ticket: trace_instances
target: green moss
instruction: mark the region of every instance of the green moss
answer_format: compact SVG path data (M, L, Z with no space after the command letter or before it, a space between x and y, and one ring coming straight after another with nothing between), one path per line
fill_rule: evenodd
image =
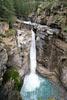
M11 46L6 45L6 47L5 47L8 53L9 52L11 51Z
M15 36L15 30L14 29L10 29L6 34L7 37Z
M20 80L19 73L17 72L18 68L17 67L19 66L13 66L12 68L8 69L4 75L4 79L3 84L4 84L10 80L8 79L12 78L14 81L14 87L17 91L21 91L20 90L22 86L23 82L24 81Z
M2 37L6 37L6 34L4 33L2 34L1 32L0 36Z
M10 44L6 44L6 47L5 47L8 53L9 52L11 51L11 47L14 45Z
M38 7L43 10L44 9L49 5L42 4L41 3Z
M18 91L20 91L23 83L22 79L21 81L15 80L15 89Z
M1 33L0 36L4 37L8 37L15 36L15 30L14 29L10 29L7 33Z
M55 100L57 99L49 98L47 99L45 100Z
M7 33L7 37L15 36L14 35L14 34L9 32Z
M64 30L64 32L67 32L67 27L65 27Z
M11 78L15 80L16 79L19 77L19 73L12 68L11 68L7 70L4 76L4 81L5 83Z
M12 47L12 44L7 44L7 47Z
M37 99L40 100L44 100L42 99Z
M1 37L0 39L0 43L4 43L4 41Z

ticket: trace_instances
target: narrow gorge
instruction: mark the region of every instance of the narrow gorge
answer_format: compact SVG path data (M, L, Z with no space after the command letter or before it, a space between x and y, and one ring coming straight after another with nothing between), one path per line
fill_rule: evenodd
M28 17L26 21L16 18L16 22L12 24L12 28L10 28L10 25L6 22L0 22L0 100L67 100L67 2L60 2L56 1L58 2L48 3L47 4L40 1L36 8Z

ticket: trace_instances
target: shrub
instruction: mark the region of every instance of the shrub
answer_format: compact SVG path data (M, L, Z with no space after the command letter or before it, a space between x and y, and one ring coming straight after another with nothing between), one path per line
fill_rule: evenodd
M13 66L12 68L8 69L4 75L4 79L3 84L4 84L9 81L9 80L11 77L14 81L14 87L17 91L21 91L20 90L22 86L23 82L24 81L20 80L19 73L16 71L18 70L17 67L19 66Z

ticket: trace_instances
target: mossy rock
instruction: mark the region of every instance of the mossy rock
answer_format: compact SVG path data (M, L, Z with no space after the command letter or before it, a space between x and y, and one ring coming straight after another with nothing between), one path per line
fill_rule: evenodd
M22 79L21 81L15 80L15 89L18 91L20 91L23 84L23 83Z
M4 41L0 36L0 43L4 43Z
M7 52L10 52L11 51L11 47L14 45L11 44L6 44L5 49L6 47Z
M53 23L63 26L65 26L66 21L66 17L64 17L60 15L56 15L55 17L54 15L53 22Z
M44 100L42 99L37 99L40 100Z
M14 29L10 29L6 34L6 38L7 37L15 36L15 30Z
M7 47L12 47L12 44L7 44Z
M45 100L55 100L57 99L49 98L47 99Z
M37 7L43 10L44 9L46 9L44 8L48 5L41 4Z
M61 3L56 3L54 4L53 5L53 9L56 10L60 9L61 7Z
M41 4L37 7L40 8L41 10L45 10L48 6L50 4Z
M8 32L6 36L9 37L14 36L14 34L9 32Z
M15 68L11 68L9 69L8 69L4 75L4 81L5 83L11 78L15 80L16 79L19 77L19 73L18 72L13 69Z
M6 37L6 34L4 33L0 33L1 38L2 37Z
M20 91L21 88L23 83L22 78L21 80L19 74L17 70L18 70L18 66L13 66L12 68L8 69L4 75L3 82L3 84L6 84L10 79L11 77L13 81L14 79L14 87L16 91Z
M67 27L64 27L64 32L67 32Z
M45 100L55 100L57 99L49 98L47 99ZM44 100L42 99L37 99L40 100Z

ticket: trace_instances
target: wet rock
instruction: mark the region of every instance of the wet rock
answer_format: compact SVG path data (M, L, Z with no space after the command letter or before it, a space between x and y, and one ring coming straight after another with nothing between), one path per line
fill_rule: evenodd
M58 76L56 72L54 71L51 72L50 70L46 68L41 65L38 65L37 70L37 71L41 76L46 77L51 80L55 83L59 83Z
M8 57L5 47L4 49L4 44L0 44L0 85L2 85L2 83L1 83L3 80L3 76L6 70L6 66L8 58Z
M30 65L29 62L30 49L31 45L32 33L32 32L26 29L21 29L23 30L17 30L17 43L19 51L19 54L21 58L22 62L22 66L20 70L19 71L19 72L21 76L25 75L28 71L30 66L28 65Z
M10 79L9 82L8 82L4 85L2 89L0 89L1 93L0 91L0 100L14 100L19 99L17 100L21 99L19 92L16 90L15 89L14 80Z
M4 37L0 36L4 39L4 43L0 43L0 87L1 85L0 90L0 100L14 100L18 99L19 100L21 99L20 94L20 92L19 92L23 83L22 81L24 77L24 76L29 70L30 65L29 62L29 57L30 51L31 41L32 37L31 39L32 32L26 29L21 29L23 30L17 30L21 32L18 33L17 31L18 34L11 35L8 37ZM15 76L19 75L17 79Z
M64 87L67 89L67 55L63 56L62 56L59 63L60 76L60 79Z
M58 30L54 29L50 29L49 27L44 27L38 26L36 33L36 40L37 56L37 63L38 67L37 68L37 72L41 74L42 76L47 77L53 81L53 82L57 83L61 81L64 87L67 88L67 79L66 72L67 74L67 69L65 63L66 65L66 59L64 64L63 61L60 59L64 56L67 57L67 45L65 41L65 39L63 39L63 37L62 33Z

